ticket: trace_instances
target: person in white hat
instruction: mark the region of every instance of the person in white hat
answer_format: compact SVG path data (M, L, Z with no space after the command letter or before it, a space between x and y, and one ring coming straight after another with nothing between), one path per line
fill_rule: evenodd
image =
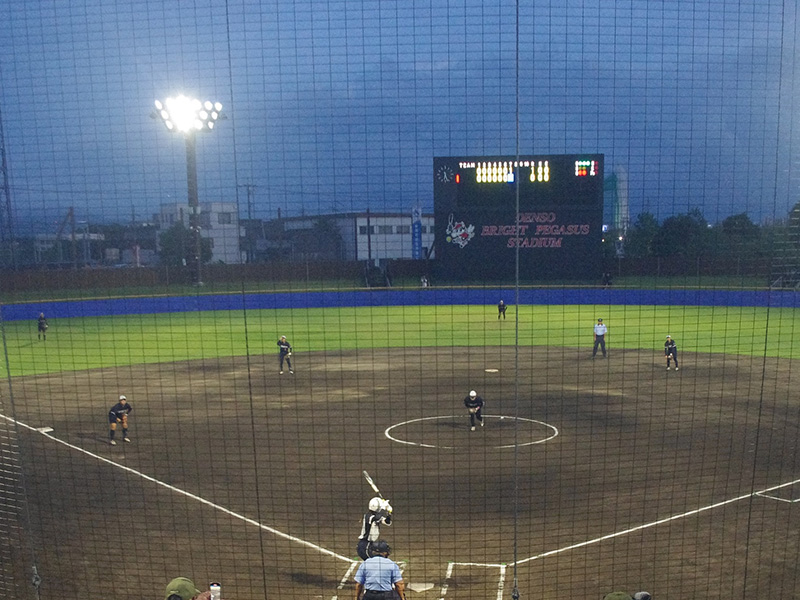
M109 410L108 417L110 426L109 429L109 444L113 446L116 445L115 436L117 425L121 423L122 429L122 438L124 442L132 442L128 435L128 416L133 409L131 405L127 400L126 395L119 395L119 401Z
M479 396L475 390L472 390L467 397L464 398L464 406L468 409L470 422L470 427L471 431L476 431L476 418L482 428L484 426L484 422L482 414L482 409L484 405L484 400Z

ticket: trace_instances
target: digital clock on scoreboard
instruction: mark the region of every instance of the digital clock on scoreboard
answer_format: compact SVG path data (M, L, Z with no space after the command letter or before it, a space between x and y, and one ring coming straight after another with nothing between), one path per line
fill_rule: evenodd
M436 196L448 197L459 206L478 205L488 207L506 207L511 203L515 206L518 187L521 206L527 207L539 205L578 206L592 205L602 200L603 180L603 155L550 155L546 156L496 157L450 157L434 159L435 191Z

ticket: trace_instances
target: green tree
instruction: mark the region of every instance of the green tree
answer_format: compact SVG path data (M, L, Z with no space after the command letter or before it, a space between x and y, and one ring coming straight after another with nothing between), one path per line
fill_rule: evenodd
M764 254L762 234L761 228L750 220L745 212L725 218L719 225L719 243L718 252L722 255L735 258L755 258Z
M626 257L635 258L642 258L652 255L652 242L659 230L659 224L655 217L649 212L639 213L634 223L629 228L625 237L625 243L624 245Z
M699 209L693 208L686 214L681 214L670 217L665 220L652 241L652 254L660 257L679 256L695 258L709 253L714 246L713 241L714 235L710 230L707 222Z
M160 246L159 255L161 263L169 266L190 265L194 263L194 248L195 242L193 233L180 222L177 222L160 235ZM201 263L207 263L212 257L211 241L205 238L201 238Z

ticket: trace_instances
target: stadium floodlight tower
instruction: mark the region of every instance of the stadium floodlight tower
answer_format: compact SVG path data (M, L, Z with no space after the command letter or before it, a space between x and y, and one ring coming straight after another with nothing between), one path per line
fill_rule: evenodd
M164 102L156 100L154 118L160 117L169 131L182 134L185 140L188 188L189 222L193 237L193 251L196 270L195 285L202 285L201 244L196 155L196 134L213 131L217 121L223 119L221 102L202 101L181 95L168 98Z

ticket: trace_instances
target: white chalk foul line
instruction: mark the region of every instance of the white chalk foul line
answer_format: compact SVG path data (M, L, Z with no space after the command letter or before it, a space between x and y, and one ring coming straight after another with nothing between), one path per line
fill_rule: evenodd
M490 563L460 562L452 564L460 566L480 566L488 568L503 568L506 564L511 566L522 564L571 550L596 544L603 541L623 536L628 534L692 516L730 504L751 498L755 496L762 496L771 491L795 484L800 482L800 478L792 481L780 484L712 504L685 512L677 514L637 526L557 549L549 551L510 563ZM452 572L449 568L448 573Z
M285 533L254 520L175 486L171 485L131 468L117 463L111 460L52 436L45 428L35 428L5 415L0 414L0 417L19 426L44 436L51 440L112 466L134 475L203 504L241 521L250 524L279 537L315 550L320 553L350 563L355 563L352 559L339 554L307 541Z

